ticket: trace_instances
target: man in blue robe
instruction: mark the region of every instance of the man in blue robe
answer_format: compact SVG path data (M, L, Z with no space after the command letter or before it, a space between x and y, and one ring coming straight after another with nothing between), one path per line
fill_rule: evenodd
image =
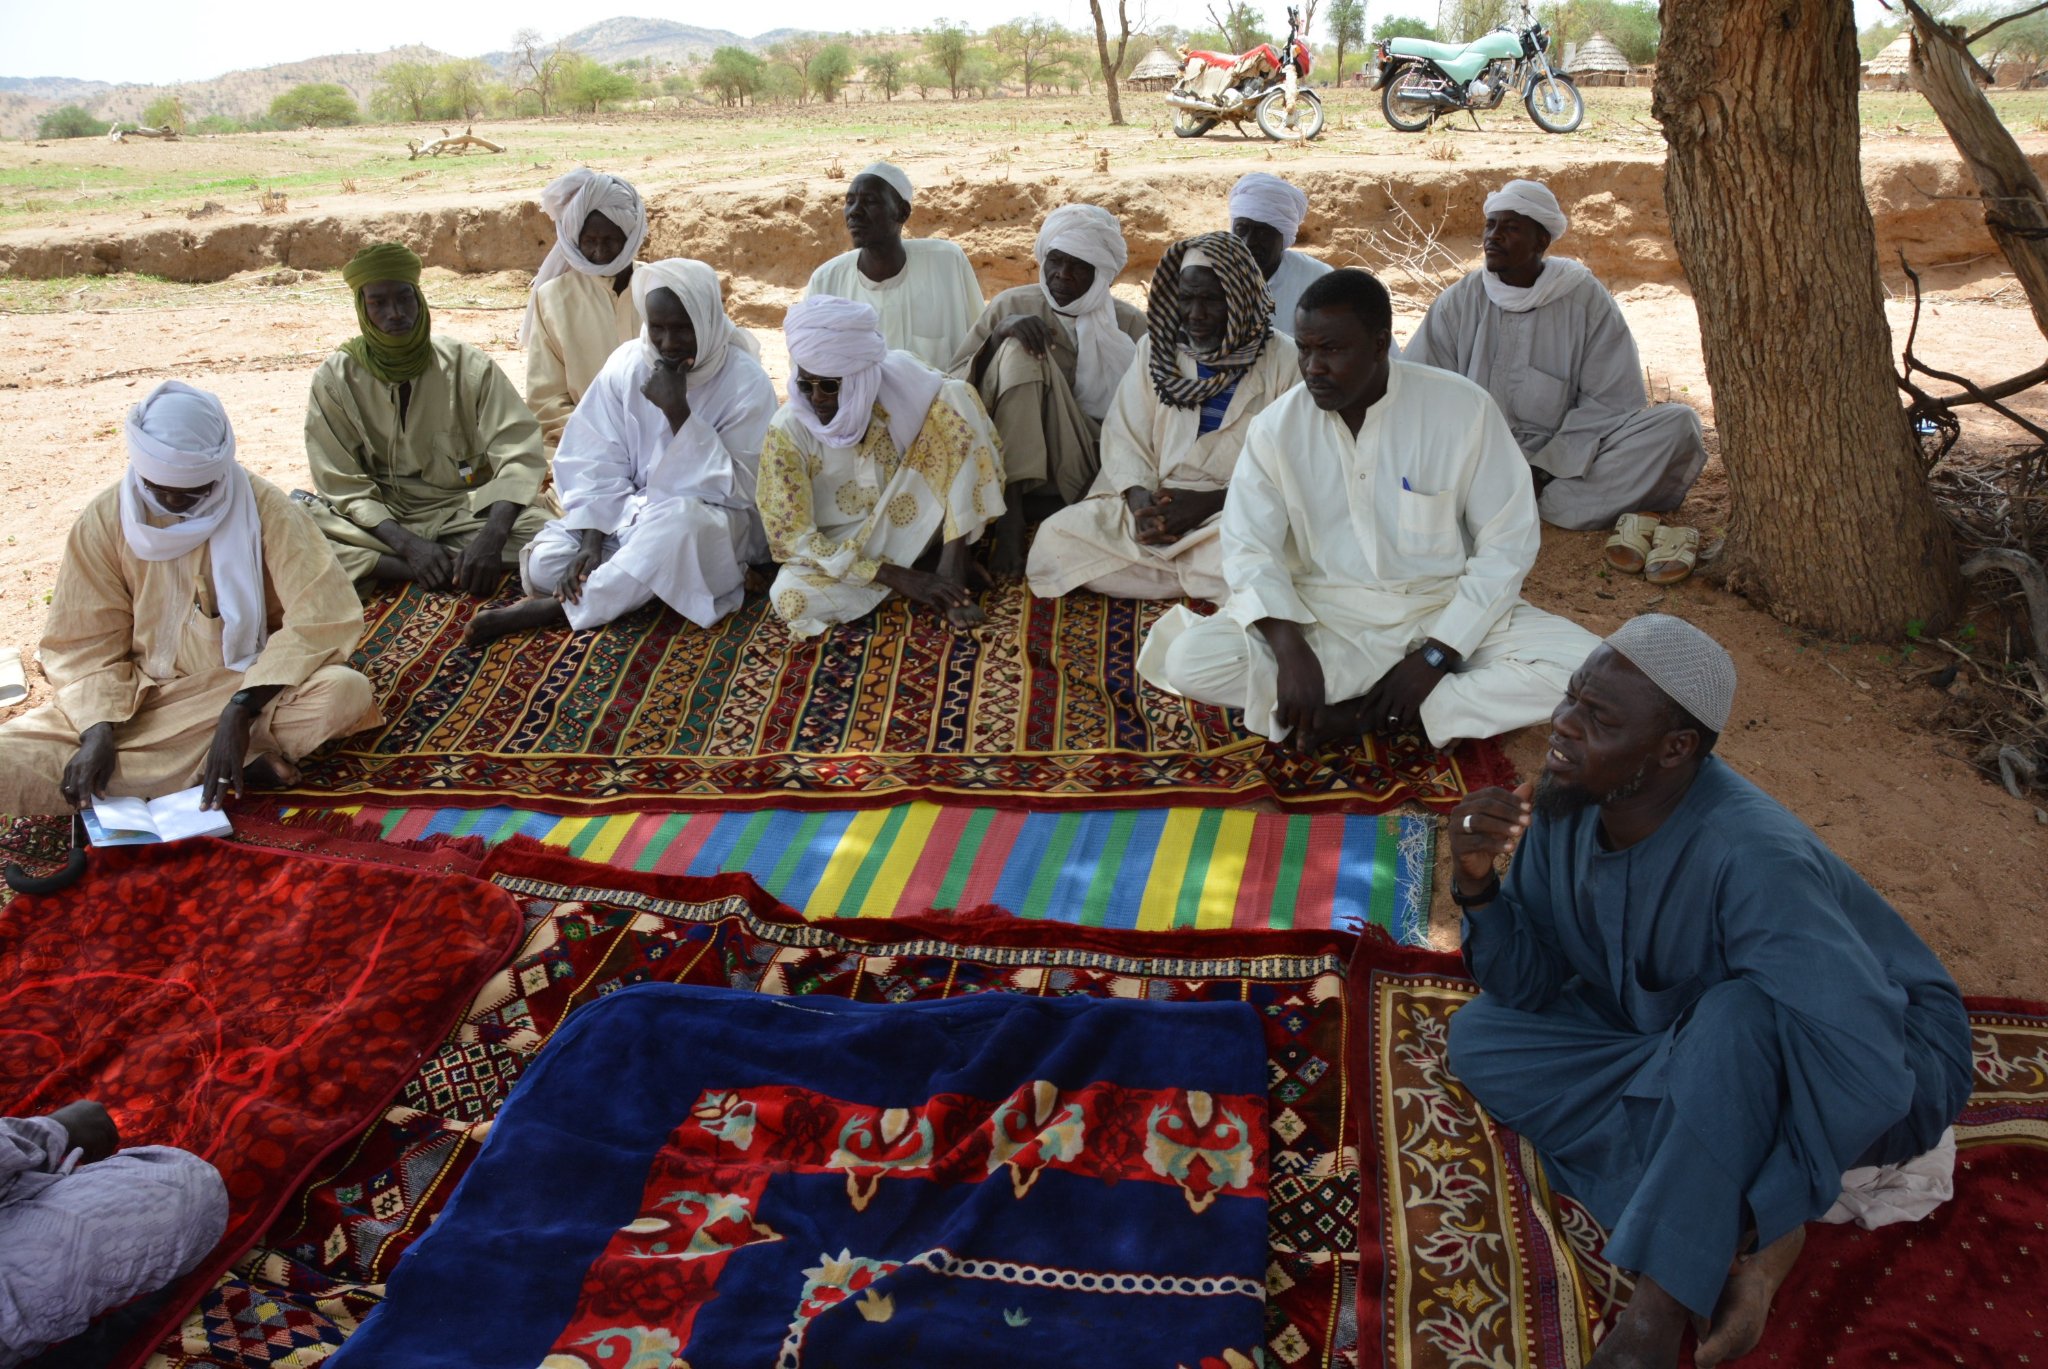
M1851 1167L1902 1163L1933 1149L1970 1094L1973 1062L1967 1016L1955 982L1904 920L1797 818L1711 753L1733 703L1735 667L1713 639L1677 618L1644 614L1607 639L1579 668L1552 718L1551 748L1537 784L1473 793L1451 819L1457 901L1465 908L1464 955L1483 992L1451 1019L1450 1065L1492 1116L1533 1141L1554 1184L1587 1205L1609 1234L1605 1258L1640 1275L1631 1301L1588 1369L1672 1369L1688 1320L1699 1332L1696 1366L1719 1365L1752 1349L1804 1242L1804 1225L1833 1206ZM1493 861L1515 856L1504 884Z

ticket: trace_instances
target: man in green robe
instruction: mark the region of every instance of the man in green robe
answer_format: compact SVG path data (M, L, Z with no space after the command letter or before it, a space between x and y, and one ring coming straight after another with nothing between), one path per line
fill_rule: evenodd
M489 595L532 537L561 510L543 488L549 470L540 427L516 388L485 353L466 342L432 335L429 309L418 287L422 260L399 243L378 243L360 250L343 269L354 296L360 335L343 343L314 373L306 420L306 445L315 494L298 494L354 580L418 581L424 588Z

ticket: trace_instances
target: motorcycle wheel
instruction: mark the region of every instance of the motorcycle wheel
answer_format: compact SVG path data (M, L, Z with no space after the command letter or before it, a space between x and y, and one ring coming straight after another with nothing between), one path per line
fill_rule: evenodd
M1326 117L1319 97L1309 90L1298 90L1292 115L1286 110L1284 89L1275 89L1263 96L1256 106L1254 116L1260 131L1269 139L1279 141L1298 137L1303 141L1314 139L1325 129Z
M1202 116L1184 108L1174 107L1173 130L1178 138L1199 138L1215 127L1218 120Z
M1389 125L1397 131L1411 133L1427 131L1436 109L1429 101L1402 93L1410 81L1418 79L1419 68L1411 65L1402 68L1387 80L1381 89L1383 114Z
M1555 134L1569 133L1579 127L1585 115L1585 103L1582 95L1568 78L1554 74L1531 83L1525 98L1525 106L1532 121L1547 132Z

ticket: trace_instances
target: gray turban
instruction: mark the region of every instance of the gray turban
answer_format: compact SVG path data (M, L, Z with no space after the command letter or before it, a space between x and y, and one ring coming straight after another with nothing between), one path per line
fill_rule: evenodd
M1644 614L1628 622L1605 640L1607 646L1630 661L1659 688L1705 726L1717 734L1725 730L1736 688L1736 671L1730 654L1706 633L1682 619L1668 615Z

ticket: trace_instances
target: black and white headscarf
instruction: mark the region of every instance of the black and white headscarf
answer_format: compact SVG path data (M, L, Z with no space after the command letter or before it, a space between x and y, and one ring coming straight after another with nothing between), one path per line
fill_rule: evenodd
M1148 329L1151 343L1150 376L1160 401L1172 408L1194 408L1234 385L1257 360L1272 332L1271 317L1274 306L1262 272L1248 245L1229 232L1211 232L1175 242L1163 255L1152 282L1148 307ZM1186 346L1180 274L1185 265L1204 265L1218 273L1225 291L1228 315L1224 336L1214 353L1197 354L1200 362L1215 373L1205 377L1186 377L1177 370L1177 352Z

